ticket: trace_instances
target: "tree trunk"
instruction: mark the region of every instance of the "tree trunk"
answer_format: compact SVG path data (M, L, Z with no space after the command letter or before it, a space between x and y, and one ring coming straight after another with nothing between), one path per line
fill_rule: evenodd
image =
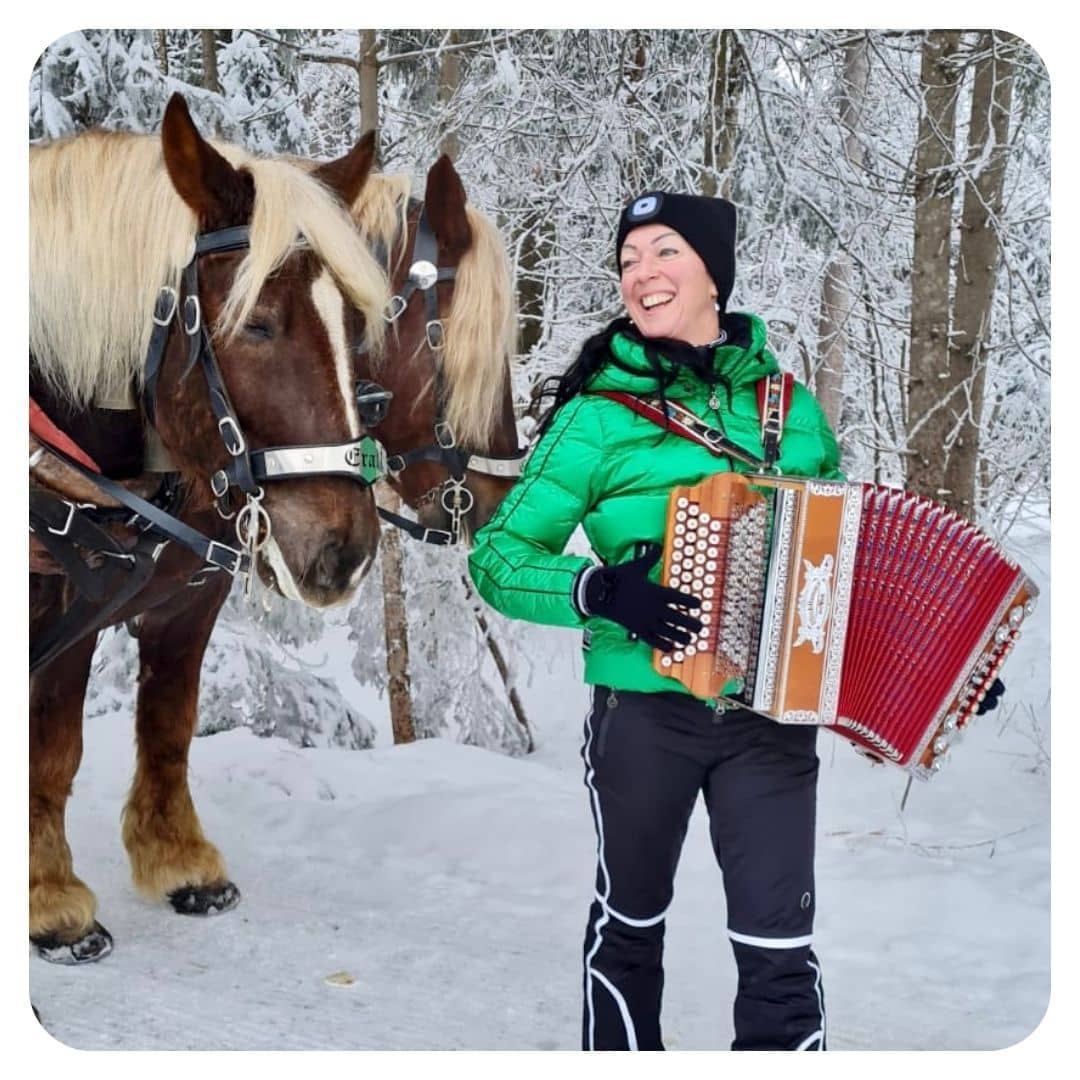
M814 392L834 432L839 428L843 403L843 381L846 361L848 322L856 299L851 286L853 269L851 256L839 250L826 269L822 289L821 313L819 323L819 358L815 375ZM866 35L846 45L843 81L840 100L840 123L847 133L844 144L844 154L849 164L858 172L864 166L864 149L857 132L860 127L869 71Z
M459 88L461 79L461 62L460 53L456 51L443 52L440 61L437 101L442 112ZM440 142L439 151L454 160L458 159L460 146L456 130L444 130ZM451 46L459 43L460 35L456 29L451 29L448 34L446 44Z
M163 29L154 31L154 41L155 53L162 76L169 77L169 63L167 43L167 31Z
M388 681L388 695L394 744L415 742L411 691L406 593L404 578L403 554L399 530L388 528L381 532L380 540L384 607L384 627ZM380 504L393 512L400 511L400 499L387 487L380 492Z
M636 121L642 111L639 102L639 97L642 93L647 61L646 36L642 30L630 30L628 34L623 71L625 80L630 92L629 99L625 105L625 114L630 127L630 158L627 164L628 187L635 195L655 185L656 179L652 176L644 126Z
M951 415L943 406L943 393L949 380L949 296L952 212L955 174L955 121L960 72L956 57L961 38L960 31L927 31L922 50L921 84L923 93L916 150L914 194L915 204L910 336L911 344L907 408L908 454L905 486L918 493L939 501L949 495L944 486L943 451L949 436Z
M361 30L360 38L359 69L360 124L362 136L370 131L379 131L378 92L378 66L376 30Z
M202 60L202 85L205 90L221 94L216 55L216 36L213 29L201 29L200 33Z
M734 157L739 107L745 81L744 58L734 30L717 30L714 36L709 78L711 91L706 106L703 125L704 147L704 167L701 186L703 195L730 197L731 189L730 165Z
M982 417L985 385L985 350L989 341L1000 244L997 223L1003 208L1003 193L1015 64L1015 38L986 30L980 34L973 87L952 336L950 343L950 376L958 388L953 394L948 414L959 430L947 456L944 475L950 506L969 520L975 519L980 421Z

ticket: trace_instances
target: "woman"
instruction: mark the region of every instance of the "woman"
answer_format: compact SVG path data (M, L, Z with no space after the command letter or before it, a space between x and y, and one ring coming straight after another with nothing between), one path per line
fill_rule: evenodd
M818 764L815 726L783 726L743 709L726 710L652 670L652 648L669 651L699 629L696 598L656 585L669 491L676 485L694 485L718 470L746 470L739 461L724 460L596 392L613 390L678 401L745 450L762 456L756 383L778 369L759 317L725 310L734 278L735 208L725 200L656 191L634 200L621 214L616 251L626 315L590 339L554 388L554 400L522 477L477 539L469 561L473 579L483 598L508 616L585 629L585 679L594 686L582 753L599 845L595 896L584 939L584 1049L662 1049L660 1022L664 921L682 842L699 792L703 794L727 900L728 930L738 968L733 1049L825 1049L825 1015L820 968L811 946L814 911L814 829ZM837 443L815 399L796 384L783 430L778 467L786 474L839 479ZM603 564L561 553L579 523Z

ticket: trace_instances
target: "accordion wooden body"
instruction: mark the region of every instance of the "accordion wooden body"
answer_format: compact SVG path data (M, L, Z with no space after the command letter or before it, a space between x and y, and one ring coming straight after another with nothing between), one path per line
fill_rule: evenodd
M654 651L653 668L680 681L699 697L720 697L783 723L809 723L828 726L867 754L927 779L942 767L950 746L968 724L1033 609L1038 590L1018 565L984 534L947 508L899 489L870 484L797 479L759 474L718 473L695 487L675 487L670 498L664 548L663 583L700 597L703 629L690 644L671 653ZM737 690L723 694L733 680Z

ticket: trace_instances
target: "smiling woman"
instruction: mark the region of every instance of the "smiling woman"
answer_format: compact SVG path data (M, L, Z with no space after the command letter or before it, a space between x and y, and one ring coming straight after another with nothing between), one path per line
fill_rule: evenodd
M723 867L730 939L739 971L734 1049L825 1049L825 1021L820 971L811 944L814 910L814 824L817 776L816 727L780 725L749 711L695 696L683 683L657 672L652 654L684 648L709 618L708 601L657 583L670 489L697 484L718 470L744 471L763 456L756 389L779 371L758 316L726 310L734 279L735 208L724 200L655 191L630 202L620 217L615 248L626 315L586 341L577 359L547 390L553 400L521 479L478 536L469 566L481 595L506 615L584 630L585 680L595 688L581 752L597 836L596 889L586 928L582 1044L585 1049L663 1049L660 1022L664 921L690 813L702 792L709 812L713 849ZM791 476L839 478L837 444L813 396L795 386L776 467ZM700 427L725 438L726 459L637 413L653 397L682 404ZM562 553L579 524L601 562Z
M732 289L735 218L733 206L724 200L708 200L657 192L638 199L623 216L617 238L617 254L622 298L632 323L647 338L673 340L699 346L720 343L720 316Z

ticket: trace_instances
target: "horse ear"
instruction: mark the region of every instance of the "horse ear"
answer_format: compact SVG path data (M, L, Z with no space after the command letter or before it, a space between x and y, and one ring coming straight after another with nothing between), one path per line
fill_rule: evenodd
M319 165L314 171L314 176L339 196L346 205L351 208L362 190L375 160L376 134L373 130L365 134L347 154L333 161Z
M243 222L250 214L253 197L253 184L250 174L239 172L198 133L182 94L174 93L167 104L161 127L162 150L166 169L176 190L184 201L196 214L203 230Z
M460 257L472 244L472 232L465 213L466 197L464 187L449 157L443 154L428 171L425 195L425 210L430 224L439 242L440 252L450 257Z

